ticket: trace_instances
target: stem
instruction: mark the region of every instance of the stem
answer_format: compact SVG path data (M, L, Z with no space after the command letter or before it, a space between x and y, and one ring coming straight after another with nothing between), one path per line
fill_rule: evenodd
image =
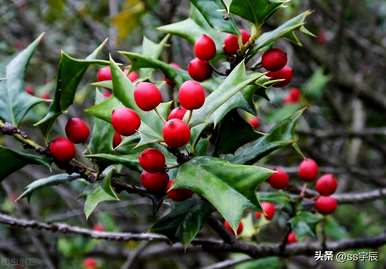
M307 187L308 183L304 183L304 184L301 190L300 196L300 200L302 200L304 197Z
M166 121L162 116L157 109L158 108L154 108L154 110L155 112L162 121L164 124Z
M189 124L189 123L192 117L192 110L189 110L188 114L188 118L186 124L190 125Z

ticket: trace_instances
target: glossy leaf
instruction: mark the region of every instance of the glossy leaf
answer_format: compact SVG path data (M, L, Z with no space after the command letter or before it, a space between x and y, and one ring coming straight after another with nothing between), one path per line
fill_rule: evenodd
M160 42L156 43L145 37L144 37L142 45L142 55L143 55L152 59L158 59L166 45L166 43L169 37L169 35L167 35L167 36L160 41ZM151 68L144 68L140 70L141 75L141 79L150 79L154 70Z
M117 198L110 194L105 191L102 186L98 185L94 190L87 194L87 196L86 200L84 204L84 212L87 219L88 219L91 214L100 203L106 201L118 200Z
M26 186L24 192L16 199L18 200L23 199L21 198L27 197L29 198L32 194L33 192L39 189L50 186L57 185L70 182L78 178L80 178L80 176L75 174L74 175L64 174L58 174L44 178L39 179L34 181Z
M11 123L16 126L21 122L29 110L35 105L44 101L25 92L24 85L24 80L27 67L32 56L44 34L42 34L35 40L29 46L19 53L6 65L6 70L5 79L0 81L0 116L3 120Z
M112 180L112 178L114 171L115 171L113 167L110 167L105 170L109 170L106 172L104 171L105 174L103 179L102 186L103 190L108 194L113 197L117 200L119 200L119 199L116 193L111 184Z
M276 1L268 0L232 0L229 8L231 13L239 16L255 24L262 24L278 9L286 3L291 0L274 0Z
M16 151L2 146L0 146L0 181L4 179L4 178L28 164L36 164L43 165L50 168L49 161L47 158L38 155L28 154L30 153L21 152L20 150Z
M309 236L314 237L316 234L316 225L322 220L322 216L320 214L316 214L309 212L299 212L297 215L290 220L292 230L294 231L299 239L306 237L304 236Z
M85 59L76 59L63 52L61 54L56 84L55 95L51 104L45 117L35 124L41 127L45 135L47 134L58 116L59 116L73 104L77 87L90 64L108 64L108 62L95 59L98 54L101 50L106 42L105 40L96 50Z
M168 237L172 241L181 241L185 246L189 244L197 235L202 228L204 224L206 219L214 209L206 202L202 200L189 199L182 202L175 203L170 213L158 220L153 226L151 230L152 232L162 234Z
M106 165L115 164L121 164L133 169L138 170L138 162L137 157L138 159L138 152L137 154L133 154L119 155L103 153L98 153L100 154L93 154L85 155L85 157L96 160L98 160L98 162L101 162Z
M271 170L255 166L233 164L217 158L209 157L196 157L181 166L178 170L174 188L187 188L202 196L209 201L230 224L236 230L245 209L249 208L259 210L260 206L255 192L258 185L266 180L272 174Z
M226 160L227 160L233 163L251 163L258 160L272 152L276 150L290 145L296 142L294 136L294 130L298 119L303 113L304 109L302 109L297 111L292 115L276 124L270 131L270 132L255 141L246 144L241 147L232 155L232 154L224 156Z
M192 3L196 8L203 16L209 25L214 28L221 32L226 32L235 34L239 33L238 27L234 21L226 11L226 8L224 4L221 0L191 0Z

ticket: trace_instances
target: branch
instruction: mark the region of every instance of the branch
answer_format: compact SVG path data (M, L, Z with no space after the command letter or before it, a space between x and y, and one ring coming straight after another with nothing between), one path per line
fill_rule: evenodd
M349 138L361 138L369 136L375 136L380 135L385 136L386 134L386 128L368 128L359 131L355 130L328 130L330 131L316 130L309 131L305 130L298 130L297 132L298 134L310 136L323 139L332 138L342 138L340 137Z

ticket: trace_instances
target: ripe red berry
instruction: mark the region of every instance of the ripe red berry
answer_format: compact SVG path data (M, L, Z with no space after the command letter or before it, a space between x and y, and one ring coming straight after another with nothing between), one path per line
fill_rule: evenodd
M326 32L325 30L321 29L317 35L316 40L316 42L320 45L325 45L327 43L327 39Z
M330 195L334 193L337 187L337 181L335 176L331 174L326 174L322 176L317 180L315 188L320 194L321 195L326 196Z
M291 104L298 103L300 101L301 93L300 89L298 88L291 88L288 94L285 98L283 102L286 104Z
M115 129L115 131L122 135L127 136L134 134L139 127L140 127L141 121L140 117L138 115L135 111L128 108L117 108L119 109L115 109L112 113L112 120L111 120L113 128Z
M134 90L134 98L136 103L141 109L145 111L149 111L155 108L160 104L161 100L161 93L157 86L155 84L147 82L140 82Z
M143 151L139 156L139 163L143 169L151 173L160 172L165 170L165 157L162 152L157 149L153 148L148 148Z
M299 177L305 181L311 181L315 179L318 173L319 169L318 165L317 164L314 160L310 159L304 159L299 166L298 171L298 173Z
M320 196L316 199L315 203L315 207L318 212L322 214L329 214L333 213L336 209L337 205L337 200L334 198L330 196Z
M115 148L122 142L122 138L120 134L116 132L114 132L113 141L113 148Z
M287 237L287 244L290 244L298 242L296 235L294 232L290 232Z
M105 231L105 229L104 225L100 224L96 224L93 226L93 230L96 231L101 232Z
M197 58L193 58L195 59L191 60L188 66L188 72L191 77L195 80L200 82L205 80L209 78L210 77L212 73L212 69L208 62L206 61L201 60Z
M268 220L272 220L275 214L276 210L275 204L274 204L270 202L263 202L262 201L261 206L263 210L263 213L266 219ZM261 214L261 212L257 211L255 214L256 218L260 218Z
M200 108L204 103L205 101L205 89L202 87L200 83L196 82L197 81L188 80L182 84L179 90L178 99L182 107L188 110L192 110Z
M261 123L260 118L256 116L257 117L253 117L248 120L248 122L251 126L252 128L257 129L260 127Z
M49 145L49 149L51 154L57 162L67 162L74 158L76 154L76 151L75 146L72 142L67 139L63 137L59 137L52 140Z
M207 35L203 34L195 43L194 48L194 53L196 57L202 60L208 61L214 58L216 54L216 47L215 43L211 37Z
M239 36L232 34L227 34L225 37L223 45L223 50L226 54L231 55L236 54L239 49ZM250 36L249 32L243 29L240 30L241 35L242 43L245 44L249 41Z
M168 117L168 120L173 119L178 119L182 120L187 110L185 108L181 107L177 107L173 109L170 113Z
M34 95L34 90L32 86L26 86L25 88L25 92L31 95Z
M279 189L283 189L287 187L288 187L289 181L289 177L285 170L284 170L280 168L279 169L275 169L277 170L269 177L268 181L272 188Z
M250 37L250 33L246 30L244 29L240 29L240 31L242 39L242 43L245 44L249 41Z
M130 72L127 76L128 78L131 82L135 82L139 77L138 73L134 71Z
M292 79L293 75L293 71L291 67L287 66L284 66L283 68L278 71L272 71L267 73L267 76L274 80L278 79L282 79L282 81L278 82L273 85L275 87L283 87L289 84L289 83Z
M147 189L149 191L155 193L163 193L167 190L166 189L169 179L168 174L164 172L150 173L146 171L143 171L140 176L140 180L143 187Z
M112 80L112 78L111 71L109 66L105 66L105 67L100 68L97 73L97 81L101 81Z
M112 92L110 90L106 89L104 89L103 94L102 92L103 96L107 98L112 96Z
M48 93L47 91L43 93L41 97L43 99L47 100L51 99L49 92Z
M169 180L167 187L167 194L168 198L173 200L176 201L183 201L192 197L193 193L191 190L187 189L178 189L168 190L171 189L174 183L174 180Z
M284 67L287 63L287 55L283 50L275 48L271 49L270 49L263 54L261 62L262 66L263 67L269 71L278 71Z
M230 224L228 223L230 222L224 221L224 227L228 232L229 233L233 235L235 235L235 234ZM237 236L241 234L243 230L243 224L244 223L240 222L237 229Z
M67 121L67 123L65 127L65 131L68 139L74 144L83 143L88 139L90 133L90 129L85 121L79 118L72 118Z
M84 258L83 265L85 268L86 269L96 269L97 267L97 263L95 259L93 258L86 258L85 260Z
M177 119L171 119L166 122L163 129L163 137L166 144L171 148L177 148L187 144L189 142L190 138L190 130L187 124L181 120Z

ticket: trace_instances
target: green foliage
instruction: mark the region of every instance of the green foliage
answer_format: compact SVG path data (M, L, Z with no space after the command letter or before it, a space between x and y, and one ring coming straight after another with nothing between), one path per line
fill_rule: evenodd
M295 217L290 220L292 230L294 231L298 239L298 240L302 240L305 236L315 237L316 235L316 228L317 224L321 221L323 217L319 214L314 214L310 212L305 212L303 211L298 213Z
M330 76L326 75L323 70L324 69L318 68L313 74L302 86L302 92L305 97L311 100L320 100L323 94L323 92L327 84L330 80Z

